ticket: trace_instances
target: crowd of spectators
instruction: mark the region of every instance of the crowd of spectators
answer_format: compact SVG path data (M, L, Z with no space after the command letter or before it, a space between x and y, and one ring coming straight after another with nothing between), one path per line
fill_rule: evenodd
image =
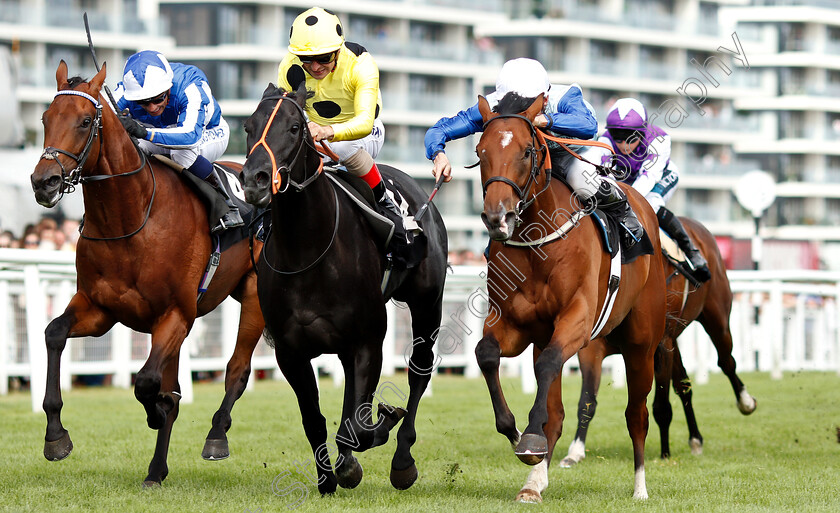
M0 248L11 248L74 251L79 235L79 220L65 219L57 220L52 217L44 216L36 223L26 224L19 238L11 229L0 232Z

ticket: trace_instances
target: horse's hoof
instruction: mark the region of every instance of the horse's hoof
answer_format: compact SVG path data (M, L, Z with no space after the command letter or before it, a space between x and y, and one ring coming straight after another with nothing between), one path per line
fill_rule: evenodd
M703 443L701 439L696 438L692 438L689 440L689 444L691 451L692 455L698 456L702 454L703 450Z
M227 439L207 439L202 452L202 458L209 461L216 461L228 458L230 455Z
M158 489L162 487L161 482L151 480L147 480L143 482L142 487L144 489Z
M579 461L571 457L567 456L560 461L559 466L561 468L571 468L576 465Z
M383 403L379 403L378 408L378 419L384 419L383 422L389 431L408 413L404 408L398 407L387 406Z
M355 457L350 455L341 467L337 468L335 472L338 484L341 488L351 489L356 487L361 481L363 477L363 468Z
M537 504L542 503L542 500L540 492L530 489L523 489L516 495L516 502L527 503L532 503Z
M67 457L72 451L73 445L68 432L65 431L62 437L55 441L49 441L45 440L44 449L43 453L46 459L50 461L59 461Z
M529 465L535 465L541 462L546 456L548 451L546 437L535 434L523 434L521 439L515 450L516 456L523 462Z
M392 466L390 476L390 481L393 487L399 490L404 490L409 488L414 484L418 477L418 473L416 465L413 462L410 466L402 470L398 470Z
M740 396L736 404L740 412L744 415L749 415L754 412L757 407L757 400L753 397L744 391Z

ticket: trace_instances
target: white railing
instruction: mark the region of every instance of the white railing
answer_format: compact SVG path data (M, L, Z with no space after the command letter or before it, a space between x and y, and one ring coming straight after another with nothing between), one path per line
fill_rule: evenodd
M837 323L840 300L840 273L731 271L729 275L736 296L730 320L734 344L733 353L740 371L768 371L778 378L784 370L840 370L840 330ZM9 377L29 379L33 393L33 411L40 411L45 381L46 351L43 332L48 322L62 312L75 291L74 253L54 251L0 249L0 370L0 394L7 394ZM444 314L436 345L438 368L455 368L468 377L481 376L474 355L487 307L483 266L455 266L448 276L444 297ZM111 375L114 386L128 387L148 355L151 337L118 325L103 337L70 339L62 357L61 388L70 389L73 375ZM186 402L192 395L191 371L224 371L235 342L240 305L229 298L215 311L196 321L181 353L180 380ZM410 315L403 304L389 303L388 330L383 350L383 374L388 375L405 368L411 345ZM702 384L710 372L719 372L715 350L699 324L691 324L679 341L686 369ZM521 376L524 390L534 390L530 349L515 359L503 359L503 373ZM253 371L268 371L279 378L273 350L261 341L252 360ZM328 354L314 361L315 368L331 375L337 384L344 378L337 358ZM622 359L614 357L605 362L615 386L623 386L624 380ZM566 371L577 366L575 357L566 366ZM754 322L757 309L759 322Z

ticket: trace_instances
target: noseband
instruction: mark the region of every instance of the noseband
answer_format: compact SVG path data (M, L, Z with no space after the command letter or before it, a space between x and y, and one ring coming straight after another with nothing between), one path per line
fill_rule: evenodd
M269 100L278 100L265 126L260 138L248 152L248 157L258 147L263 147L270 157L272 168L272 194L287 192L290 184L297 192L301 191L319 176L323 168L323 162L319 157L319 167L315 173L299 184L291 178L291 170L296 164L304 147L308 146L317 151L311 140L306 122L306 117L300 105L295 101L290 102L296 108L304 122L303 144L300 145L290 163L278 166L273 152L266 141L266 137L283 101L287 99L287 94L264 97L260 103ZM279 188L285 175L285 187Z
M521 187L509 178L502 176L494 176L489 178L482 185L484 197L489 185L494 182L501 182L510 186L520 199L514 209L517 226L521 221L521 213L535 201L537 197L550 186L550 172L546 172L545 186L529 199L525 200L530 194L543 167L548 157L548 147L541 133L536 130L531 120L521 115L515 114L504 114L492 118L486 121L483 126L484 132L493 121L501 119L520 119L528 124L532 140L531 169L527 182Z

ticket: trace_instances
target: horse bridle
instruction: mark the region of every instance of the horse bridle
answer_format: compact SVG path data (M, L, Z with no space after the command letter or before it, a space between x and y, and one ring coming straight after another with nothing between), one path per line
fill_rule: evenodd
M260 102L271 100L278 100L268 120L259 140L249 149L248 156L259 146L263 147L269 155L272 165L272 194L285 193L290 185L294 187L296 192L300 192L320 176L323 166L323 160L319 158L319 167L315 173L299 184L291 178L291 170L296 164L304 147L308 146L317 152L309 133L305 114L301 106L295 101L290 101L296 108L304 122L303 142L299 147L289 165L278 166L273 152L266 142L266 136L282 102L288 98L285 92L281 95L275 95L264 97ZM283 275L296 275L310 270L323 260L333 245L337 235L340 218L340 209L337 191L333 188L335 207L334 229L329 243L322 253L311 263L301 269L293 271L285 271L275 268L271 263L266 255L268 246L267 242L271 234L270 226L265 238L266 242L261 252L262 258L273 272ZM286 184L282 191L279 187L285 173L286 179Z
M295 188L296 192L300 192L319 176L323 168L323 161L319 158L319 167L315 173L299 184L291 178L291 172L298 160L304 147L308 146L313 150L317 151L310 138L305 114L301 106L295 101L291 101L303 119L303 143L287 165L278 166L273 152L266 141L267 134L284 100L288 99L286 92L281 95L275 95L264 97L259 103L270 100L278 100L264 128L259 140L249 149L248 156L258 147L263 147L270 157L272 168L272 193L283 193L287 191L290 185ZM285 175L285 187L280 189L283 179Z
M541 193L548 189L550 182L550 172L546 172L546 178L544 187L533 195L530 199L526 199L531 193L539 175L548 157L548 147L540 132L536 130L531 120L524 116L517 114L502 114L489 119L484 124L482 130L486 131L489 124L500 119L519 119L527 123L530 131L532 140L531 169L527 182L521 187L513 181L503 176L493 176L487 179L482 185L483 195L486 196L487 189L490 184L496 182L501 182L510 186L519 197L519 201L514 209L514 213L517 225L521 222L521 215L527 207L531 205ZM539 160L536 153L539 153Z
M77 155L62 149L53 147L45 147L40 159L56 161L61 169L62 186L59 192L61 198L66 193L74 193L76 185L89 183L117 177L124 177L136 174L146 167L148 162L146 156L135 143L135 147L141 158L141 166L131 172L109 175L95 175L87 177L82 177L81 172L89 156L94 138L98 138L100 143L100 155L102 147L102 104L94 97L84 92L72 90L63 90L57 92L53 98L64 95L78 96L89 100L95 107L96 111L86 143L82 151ZM149 218L156 191L156 182L152 168L149 166L153 181L153 189L149 204L146 211L144 220L140 227L131 233L115 237L98 238L86 236L82 230L83 224L80 228L80 237L90 240L100 241L117 240L130 237L142 230ZM76 167L68 173L62 162L58 158L59 153L68 156L76 162Z

